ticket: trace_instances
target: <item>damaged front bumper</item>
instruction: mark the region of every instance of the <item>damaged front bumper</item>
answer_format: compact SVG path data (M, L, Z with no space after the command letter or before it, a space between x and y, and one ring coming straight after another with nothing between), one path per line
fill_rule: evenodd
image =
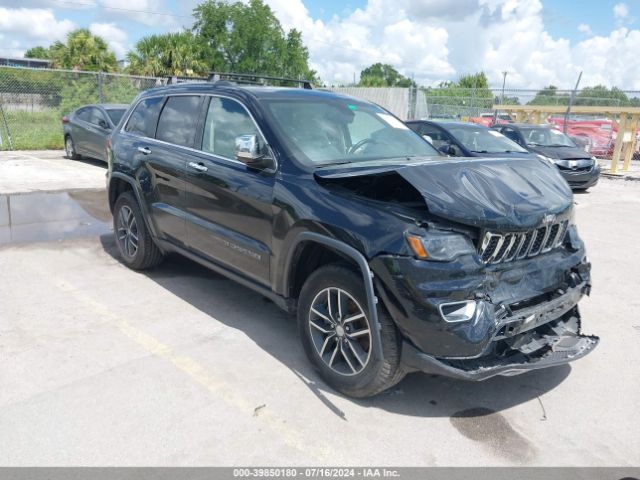
M475 359L455 360L439 359L421 352L408 342L404 342L402 354L402 362L405 368L467 380L483 380L498 375L508 376L520 374L528 371L567 363L579 359L591 352L599 342L599 337L579 334L580 324L577 308L575 307L558 319L544 324L540 327L509 337L504 337L496 343L494 351L490 354Z
M404 337L402 358L405 368L470 380L481 380L497 375L510 375L573 361L592 351L599 342L599 338L580 334L580 314L577 305L581 298L590 291L590 264L585 260L583 247L573 251L559 249L536 258L502 266L486 267L470 260L454 262L422 262L400 256L380 256L372 262L376 276L376 289ZM471 302L475 307L474 313L462 321L448 321L441 308L451 302Z

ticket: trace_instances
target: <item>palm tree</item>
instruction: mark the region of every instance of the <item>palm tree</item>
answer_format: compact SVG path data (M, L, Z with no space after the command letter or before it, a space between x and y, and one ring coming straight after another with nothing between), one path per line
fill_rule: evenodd
M137 42L134 50L128 53L127 58L129 65L128 69L130 73L151 76L196 76L207 72L207 65L203 58L202 46L196 39L191 32L185 31L183 32L171 33L160 35L153 35L143 38Z
M118 69L116 58L114 53L110 51L105 41L100 37L94 35L87 29L79 29L68 33L65 44L59 41L54 43L50 48L50 53L52 61L54 67L59 68L90 71L103 71L107 72L114 71Z

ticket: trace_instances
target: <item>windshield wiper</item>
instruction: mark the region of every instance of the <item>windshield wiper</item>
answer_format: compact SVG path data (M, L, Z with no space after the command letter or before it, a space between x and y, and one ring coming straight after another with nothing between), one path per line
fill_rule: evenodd
M338 161L334 162L329 162L321 164L316 165L316 168L321 168L339 165L341 165L353 163L352 161Z
M470 150L470 152L475 153L491 153L486 150L476 151L478 150Z

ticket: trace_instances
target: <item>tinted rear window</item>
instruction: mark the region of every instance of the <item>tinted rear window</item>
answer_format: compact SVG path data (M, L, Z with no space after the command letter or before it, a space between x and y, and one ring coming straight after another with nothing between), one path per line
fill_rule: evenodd
M107 113L111 120L114 125L118 125L120 121L126 110L124 109L109 109L108 108Z
M192 147L194 142L200 101L200 96L177 96L173 97L169 97L161 113L156 135L156 139L178 145Z
M155 133L159 112L162 105L163 97L157 97L155 98L149 98L142 101L138 104L128 121L124 131L134 134L153 138Z
M90 118L91 114L91 108L87 107L80 109L76 111L76 116L82 120L88 122Z

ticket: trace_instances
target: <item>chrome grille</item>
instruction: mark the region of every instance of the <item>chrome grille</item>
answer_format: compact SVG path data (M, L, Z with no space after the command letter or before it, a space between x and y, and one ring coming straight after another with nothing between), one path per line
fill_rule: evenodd
M555 223L524 232L505 232L501 233L491 232L486 232L481 241L478 251L482 262L487 264L502 263L534 256L551 250L560 246L565 237L568 225L568 220Z

